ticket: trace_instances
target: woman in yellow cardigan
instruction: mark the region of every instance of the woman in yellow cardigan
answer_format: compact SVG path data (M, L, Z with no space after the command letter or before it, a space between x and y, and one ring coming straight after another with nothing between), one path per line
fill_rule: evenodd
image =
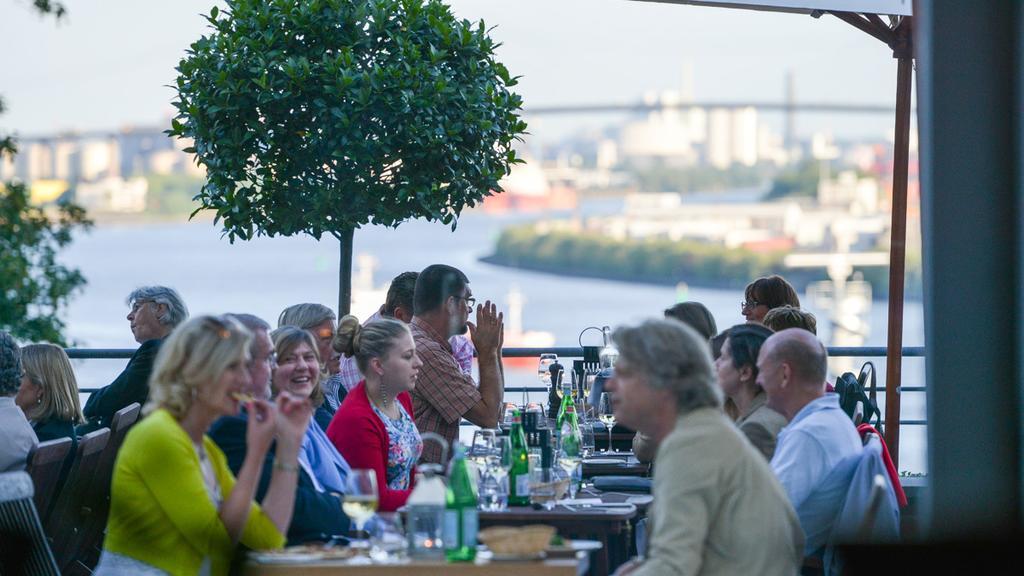
M204 316L189 321L178 327L161 347L150 381L150 400L144 410L148 415L130 431L118 455L112 482L112 498L104 549L96 574L198 574L227 575L238 541L252 549L281 548L293 511L298 468L297 454L312 411L308 401L282 395L276 405L260 400L248 400L247 456L236 480L232 475L222 452L204 433L217 417L238 413L241 397L252 385L247 366L251 333L231 318ZM276 438L276 456L271 482L261 506L252 501L267 450Z

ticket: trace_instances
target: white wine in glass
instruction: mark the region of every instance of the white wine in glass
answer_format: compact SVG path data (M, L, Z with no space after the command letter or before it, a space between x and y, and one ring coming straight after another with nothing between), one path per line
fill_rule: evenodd
M612 430L616 422L616 418L612 406L609 394L602 392L597 409L597 413L598 419L606 426L608 437L608 447L606 452L612 452Z
M366 523L374 514L378 507L378 492L376 476L373 470L365 469L352 469L346 479L346 492L342 507L346 515L354 521L358 531L362 531Z

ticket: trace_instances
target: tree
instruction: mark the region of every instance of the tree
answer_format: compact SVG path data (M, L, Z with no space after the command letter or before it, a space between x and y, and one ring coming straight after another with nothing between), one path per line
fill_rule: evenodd
M342 242L340 312L348 312L353 230L370 223L394 227L414 217L456 225L462 210L501 190L498 182L519 159L512 146L527 127L518 115L522 98L509 90L517 81L494 57L495 44L484 24L457 20L440 0L228 0L224 11L213 8L207 18L212 31L193 43L178 68L176 115L167 134L194 141L188 149L207 170L207 181L196 198L202 210L213 210L228 240L306 233L318 239L326 232Z
M0 328L23 340L44 341L65 345L63 313L71 296L85 285L85 279L78 270L58 263L56 254L72 241L73 231L89 229L92 224L82 208L70 203L61 203L48 213L44 208L31 205L28 190L23 183L0 183L0 292ZM34 7L41 14L54 14L58 20L66 13L63 4L47 0L33 0ZM0 156L15 156L16 143L13 137L0 134ZM4 107L0 101L0 113Z

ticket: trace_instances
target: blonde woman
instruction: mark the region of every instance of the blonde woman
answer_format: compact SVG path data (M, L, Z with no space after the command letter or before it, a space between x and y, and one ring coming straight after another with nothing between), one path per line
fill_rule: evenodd
M298 471L297 454L312 412L307 401L280 395L275 405L263 400L248 400L241 396L250 383L247 365L251 333L235 320L225 317L204 316L188 321L174 330L159 351L150 383L152 396L143 411L147 416L130 431L118 455L112 482L112 499L103 553L95 574L196 574L227 575L238 542L252 549L280 548L292 516ZM246 458L236 479L229 470L223 452L204 434L216 418L237 413L244 398L248 413ZM269 444L276 441L276 453L270 485L261 505L252 501Z
M24 371L15 402L22 410L31 424L40 442L68 437L75 441L75 426L85 421L79 401L78 385L70 361L62 348L52 344L44 343L25 346L21 350L21 359Z

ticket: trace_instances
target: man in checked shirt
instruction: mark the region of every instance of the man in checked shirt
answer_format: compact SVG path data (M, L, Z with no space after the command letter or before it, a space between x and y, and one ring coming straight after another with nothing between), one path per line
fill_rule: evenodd
M469 316L476 302L464 273L451 266L436 264L427 267L418 275L414 295L414 315L410 325L419 358L423 362L412 396L416 425L420 432L437 432L451 444L458 438L459 426L462 417L483 428L497 428L500 408L503 401L504 382L500 351L503 339L503 316L490 301L475 306L476 322L469 322ZM480 376L478 388L472 378L461 370L452 353L449 337L466 333L467 328L476 349ZM436 442L425 442L421 461L441 463L441 450Z

